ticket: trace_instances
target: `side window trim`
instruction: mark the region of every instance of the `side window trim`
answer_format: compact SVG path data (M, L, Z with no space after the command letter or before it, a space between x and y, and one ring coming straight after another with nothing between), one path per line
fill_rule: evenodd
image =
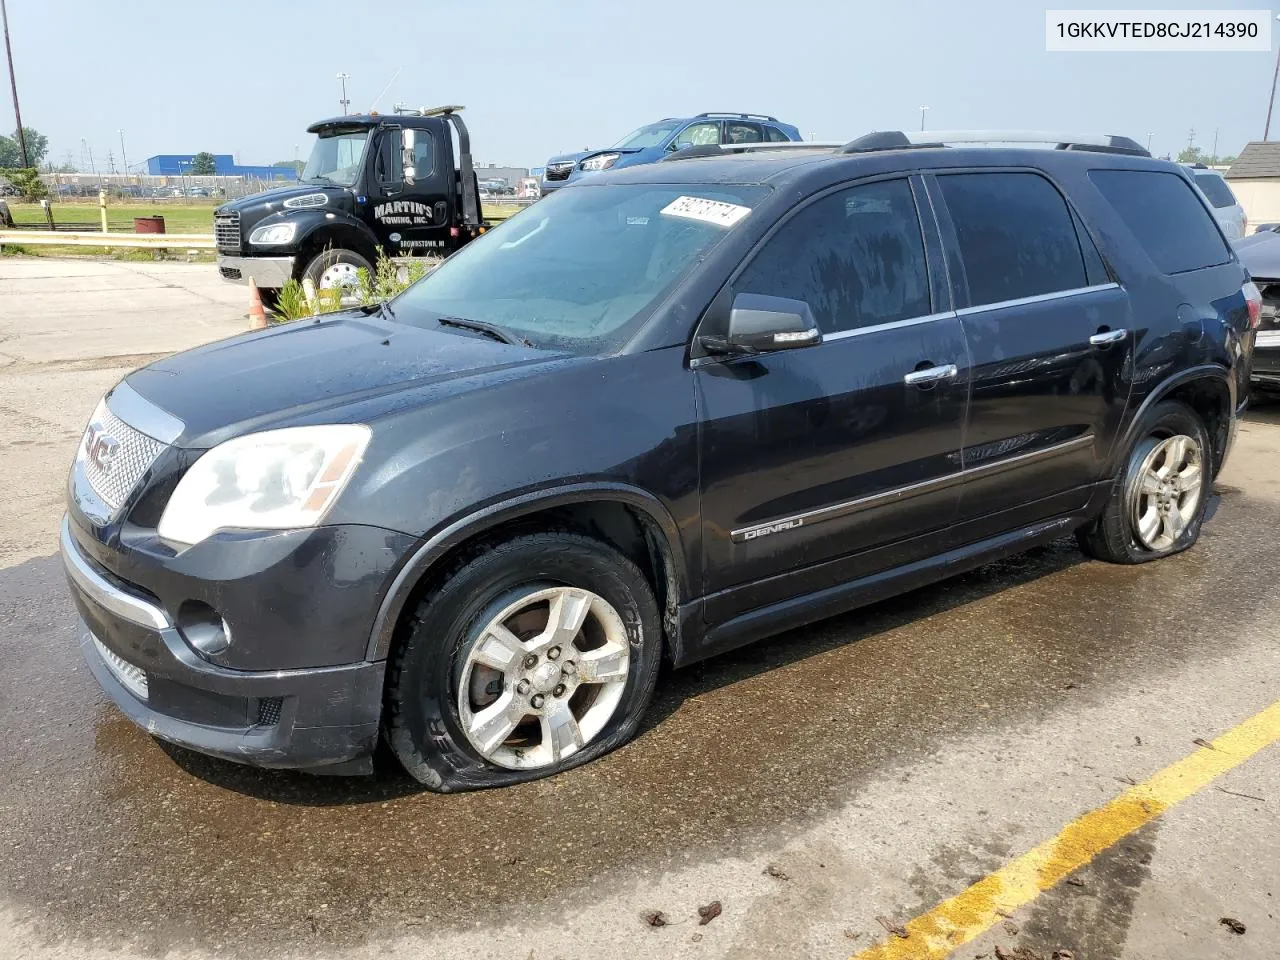
M1120 285L1114 281L1107 282L1031 296L959 308L954 312L960 316L969 316L1009 308L1062 299L1066 299L1107 290L1119 289Z
M933 169L922 176L935 214L946 253L956 311L959 315L968 315L987 310L1039 302L1117 287L1114 271L1089 231L1087 226L1061 185L1043 170L1032 167L959 167ZM1086 285L1032 296L974 304L970 290L957 232L938 181L938 176L972 174L998 174L1003 173L1032 174L1049 183L1063 201L1072 222ZM1084 250L1084 239L1090 240L1108 276L1105 282L1089 284L1089 263Z

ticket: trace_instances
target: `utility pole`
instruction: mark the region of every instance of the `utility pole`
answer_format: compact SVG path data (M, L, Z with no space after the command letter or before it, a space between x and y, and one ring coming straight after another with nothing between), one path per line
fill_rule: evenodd
M1217 161L1217 147L1218 143L1219 129L1215 127L1213 142L1212 152L1210 161L1210 165L1216 165Z
M128 171L127 154L125 148L124 130L121 127L118 131L122 149L122 162L123 170L127 179Z
M1272 110L1276 94L1277 80L1280 76L1280 48L1278 48L1275 68L1268 103L1266 122L1264 129L1264 142L1269 140L1269 131L1272 115ZM1275 18L1280 22L1280 14Z
M344 72L338 72L336 78L340 81L341 85L342 93L340 101L343 111L343 115L347 115L350 101L347 97L346 90L346 81L350 79L350 75Z
M1150 154L1152 144L1153 132L1148 132L1147 139L1147 150Z
M920 113L920 129L922 132L925 128L925 114L929 108L926 104L919 107Z
M11 49L6 7L4 0L0 0L0 20L3 24L4 41L11 83L11 89L18 137L24 168L31 166L30 159L20 112L12 54Z

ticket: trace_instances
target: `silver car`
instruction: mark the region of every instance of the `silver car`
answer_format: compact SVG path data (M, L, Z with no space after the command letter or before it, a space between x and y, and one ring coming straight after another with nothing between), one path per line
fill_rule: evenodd
M1247 227L1247 218L1244 210L1221 173L1203 166L1203 165L1184 165L1211 206L1215 217L1229 240L1237 240L1244 237Z

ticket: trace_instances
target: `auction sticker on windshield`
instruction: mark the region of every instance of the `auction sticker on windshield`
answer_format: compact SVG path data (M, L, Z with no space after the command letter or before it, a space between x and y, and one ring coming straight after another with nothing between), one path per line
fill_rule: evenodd
M691 196L679 196L659 212L664 215L696 220L728 228L734 225L750 213L749 207Z

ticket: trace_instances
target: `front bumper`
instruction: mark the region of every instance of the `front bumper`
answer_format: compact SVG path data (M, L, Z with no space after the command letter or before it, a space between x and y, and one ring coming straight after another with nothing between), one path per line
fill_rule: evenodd
M80 643L88 666L100 685L127 717L158 738L207 754L252 765L348 773L370 772L379 728L384 662L365 662L310 668L254 671L230 669L204 660L186 641L168 611L142 590L122 582L90 560L77 542L68 519L63 519L61 549L72 596L87 630Z
M278 289L282 287L293 277L295 257L256 257L228 256L219 254L217 258L217 264L220 276L225 280L238 283L248 283L250 277L259 288Z

